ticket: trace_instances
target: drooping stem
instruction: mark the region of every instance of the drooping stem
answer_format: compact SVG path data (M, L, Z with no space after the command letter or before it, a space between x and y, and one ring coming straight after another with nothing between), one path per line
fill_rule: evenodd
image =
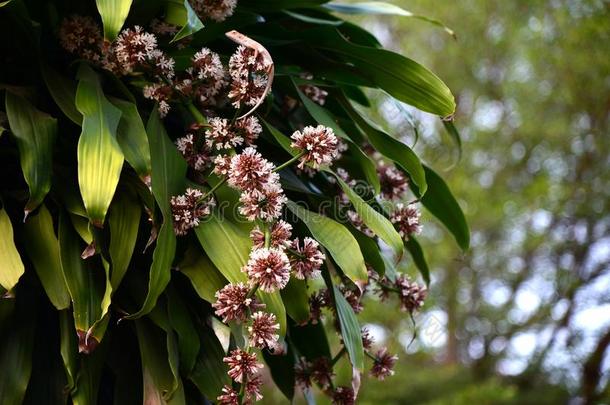
M277 172L289 166L300 159L300 158L306 154L306 151L304 151L300 153L279 166L278 166L272 171Z
M224 177L204 195L200 198L200 201L204 201L211 195L227 181L227 177Z

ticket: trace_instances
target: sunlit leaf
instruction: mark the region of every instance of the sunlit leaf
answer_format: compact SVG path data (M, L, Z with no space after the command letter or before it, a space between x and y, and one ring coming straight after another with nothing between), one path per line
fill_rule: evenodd
M332 2L323 5L325 7L333 11L345 14L360 14L371 15L375 14L382 15L393 15L413 18L425 21L442 28L450 35L455 38L455 32L439 21L428 17L414 14L396 5L388 3L376 1L370 1L372 2L349 3Z
M291 201L287 201L287 206L309 229L313 236L320 244L326 248L334 260L348 277L355 282L364 282L368 279L367 272L363 257L357 242L349 230L339 223L327 217L308 210Z
M338 176L334 175L343 191L347 196L365 225L390 246L393 250L397 260L401 259L403 252L403 241L400 235L398 234L393 225L385 216L374 209L368 204Z
M151 182L152 192L163 216L163 223L160 228L153 256L153 261L150 269L147 295L139 311L126 317L131 320L146 314L152 310L158 298L168 284L171 276L170 272L176 249L176 237L174 233L170 202L172 196L184 193L184 180L187 168L186 163L168 137L156 109L151 115L147 127L148 140L150 147L152 166Z
M364 355L362 343L361 330L354 311L341 292L336 286L333 286L333 291L338 320L340 325L343 341L351 362L353 366L359 370L363 370L364 360Z
M247 263L252 244L247 232L224 218L219 218L213 213L194 230L204 250L212 262L230 283L247 283L248 279L246 274L240 270ZM281 327L280 332L284 336L286 329L286 311L279 292L269 293L258 291L257 298L266 305L266 310L275 314Z
M29 199L25 207L26 214L36 209L43 200L51 187L52 164L53 148L57 132L57 120L49 115L38 110L23 98L10 92L6 92L6 111L12 132L16 138L19 151L22 170L30 192Z
M150 180L151 166L150 147L149 149L148 140L145 128L137 108L134 103L114 98L109 99L114 106L120 109L122 113L117 131L116 138L127 161L143 181L147 182Z
M123 163L124 157L116 138L116 133L121 115L121 111L112 105L106 98L103 92L97 76L89 67L83 64L78 74L80 78L76 98L76 106L83 116L82 132L78 145L78 173L79 185L84 204L89 218L93 224L99 227L103 226L104 220L118 183Z
M54 229L53 220L49 212L43 204L37 211L37 212L29 217L24 226L24 236L27 241L24 245L26 252L33 264L37 274L52 304L59 310L70 307L70 298L64 277L60 260L59 244Z
M133 0L96 0L98 11L101 16L104 28L104 35L105 39L110 41L114 40L123 26L129 12Z
M13 289L25 271L24 265L15 245L12 223L8 215L4 209L0 209L0 252L3 252L0 256L0 284L5 290L9 291Z
M194 246L189 246L184 255L183 261L179 263L178 270L187 276L190 280L197 294L203 299L211 303L216 302L215 293L227 284L227 280L216 268L207 256L203 252L199 252Z
M171 41L171 43L175 42L192 35L200 30L204 28L204 26L191 6L188 0L167 0L166 20L170 23L182 27L179 32L175 35Z

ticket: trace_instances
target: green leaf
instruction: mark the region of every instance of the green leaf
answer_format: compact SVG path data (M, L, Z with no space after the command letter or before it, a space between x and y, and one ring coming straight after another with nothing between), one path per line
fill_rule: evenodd
M272 378L276 385L289 401L293 400L295 388L294 353L290 344L286 353L280 354L271 354L266 350L262 351L263 357L269 368Z
M96 0L97 7L98 11L101 16L104 28L104 39L111 41L115 39L120 31L129 13L132 2L132 0Z
M214 399L219 396L224 385L230 385L231 382L227 374L227 370L226 365L222 361L225 354L221 344L211 328L207 327L199 328L200 345L201 349L198 356L193 370L189 376L189 378L202 393L208 398Z
M333 129L336 134L348 142L350 151L364 173L367 181L374 189L378 195L380 191L380 183L378 178L375 164L351 139L339 125L336 120L329 111L320 106L314 102L308 97L303 94L296 84L295 88L305 107L309 113L318 123Z
M322 321L315 324L310 323L306 325L298 325L291 323L289 337L290 335L290 342L293 343L298 351L299 356L303 356L310 361L320 357L331 357L330 348L325 330Z
M203 252L199 252L198 249L191 245L186 250L183 261L178 266L178 270L187 276L190 280L195 290L200 297L208 302L212 303L216 301L215 293L226 285L227 281L223 275L219 272L207 256Z
M149 149L148 140L145 128L136 106L134 103L114 98L109 99L115 106L121 110L122 114L117 131L116 138L127 161L145 183L150 180L151 166L150 147Z
M261 120L269 132L280 146L287 152L292 156L296 156L297 152L291 147L291 141L289 137L280 132L280 131L263 119Z
M459 205L446 184L440 176L427 166L424 166L427 180L429 186L426 194L421 199L422 204L437 218L441 221L452 234L460 247L464 251L469 250L470 238L470 231L464 215ZM420 195L419 191L415 190L416 194Z
M363 257L358 244L354 237L345 226L325 216L310 211L289 200L286 205L309 229L315 239L327 249L335 261L347 276L356 283L365 282L368 278L367 272Z
M307 292L307 284L305 280L299 280L293 277L291 277L286 287L281 291L281 295L288 314L292 319L298 323L308 322L310 313L309 302L309 298Z
M354 311L341 292L336 286L333 286L333 292L335 301L335 305L341 330L341 334L351 362L354 367L361 371L362 371L364 364L364 354L360 327Z
M173 348L168 347L166 334L163 330L158 328L145 319L138 319L136 322L136 328L140 351L142 364L144 400L142 401L146 404L185 404L184 391L180 379L176 380L172 368L172 359L176 354L171 352ZM177 382L178 387L174 386Z
M156 303L158 298L168 284L171 276L170 272L176 249L176 238L173 228L170 201L172 196L184 193L184 179L186 175L187 167L186 163L168 137L156 109L151 114L147 127L152 164L151 185L153 194L163 216L163 223L160 228L153 256L153 260L150 271L147 296L139 311L126 317L128 319L134 319L146 314L152 310Z
M105 97L97 76L89 67L83 64L78 74L80 78L76 98L76 106L83 116L82 132L78 144L78 179L82 197L89 218L94 225L102 227L109 206L111 202L117 186L122 168L124 157L116 138L116 132L121 115L121 111L112 105Z
M204 26L191 6L189 0L185 0L182 2L178 0L168 0L166 19L168 22L182 27L170 42L173 43L189 36L190 36L204 28Z
M346 40L336 29L329 27L323 27L308 31L309 35L304 39L314 46L342 56L345 60L372 80L374 85L381 88L397 99L413 106L421 110L445 117L451 116L455 111L456 106L454 98L449 89L437 76L421 65L414 61L403 56L387 50L372 47L357 45Z
M369 205L337 175L333 173L342 189L351 202L359 216L367 227L373 231L378 236L393 249L397 262L403 256L403 241L401 237L397 232L392 223L382 214L378 212Z
M77 109L75 104L76 92L77 87L75 82L63 76L49 66L43 63L41 67L43 77L52 98L66 116L77 125L81 126L82 120L82 115Z
M79 344L79 351L90 352L101 340L101 336L85 336L92 332L92 327L104 316L103 299L106 291L105 278L98 263L96 267L96 258L82 259L81 254L83 246L79 237L73 228L67 215L63 214L60 216L59 231L59 240L61 264L69 293L73 303L73 311L76 330L80 337ZM90 341L93 337L94 341Z
M460 159L461 161L462 151L462 146L460 134L452 121L444 120L442 120L443 125L450 136L455 143L458 149L458 163Z
M419 243L414 236L410 235L408 241L404 243L411 255L415 264L423 278L426 284L429 285L430 281L430 274L428 265L424 255L424 252Z
M420 160L411 148L386 133L356 111L351 103L342 95L340 98L341 103L350 117L367 135L370 142L377 151L387 158L393 161L406 171L410 176L413 183L418 186L422 193L426 192L427 186L425 174L423 166Z
M252 244L247 231L237 226L225 218L219 218L215 212L204 220L195 230L196 235L202 247L212 262L230 283L248 282L247 275L240 270L247 263ZM258 291L257 296L260 301L266 305L266 310L275 314L280 324L280 335L284 336L286 329L286 311L279 292L269 293Z
M381 255L379 246L375 240L369 237L353 227L354 226L348 226L348 228L357 241L366 263L371 266L379 275L383 276L386 271L386 267L382 255Z
M2 253L0 256L0 284L5 290L10 291L13 289L25 271L24 265L18 252L14 242L13 229L12 224L8 215L4 209L0 209L0 250Z
M30 192L29 199L25 207L26 214L37 208L44 199L51 186L52 164L53 148L57 133L57 120L38 110L23 98L10 92L6 92L6 111L12 132L16 138L20 156L22 171Z
M0 325L0 363L4 369L0 383L0 396L2 404L15 405L22 404L30 378L32 370L32 361L34 345L34 337L37 323L35 310L37 306L33 302L18 302L15 307L15 311L5 324ZM23 298L30 298L30 294L26 294Z
M52 304L59 310L65 309L70 306L70 298L64 277L60 260L59 243L54 231L53 220L46 206L42 205L34 215L30 216L24 226L24 239L28 242L24 244L25 250L31 260L44 289Z
M455 32L439 21L428 17L414 14L396 5L383 2L373 1L371 2L365 2L349 4L334 2L324 4L323 6L333 11L345 14L388 15L394 15L413 18L422 20L444 29L448 34L455 38Z
M119 193L110 208L108 221L110 229L110 235L109 252L111 260L111 277L110 279L113 290L117 290L128 268L133 253L137 238L141 215L141 207L135 195L131 193Z
M180 369L185 373L190 373L193 368L200 349L200 341L195 324L189 312L189 309L177 290L170 287L167 292L168 302L167 306L169 323L178 336L178 345L180 356Z

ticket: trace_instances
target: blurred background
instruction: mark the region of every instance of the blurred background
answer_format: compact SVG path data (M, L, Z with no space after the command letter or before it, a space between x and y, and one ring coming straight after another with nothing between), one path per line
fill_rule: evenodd
M395 376L379 383L370 377L363 381L360 404L551 404L610 403L610 2L599 0L508 1L504 0L399 0L392 2L412 12L438 19L454 30L458 40L437 27L415 19L386 16L358 18L386 46L425 65L443 79L457 96L458 110L455 123L462 135L463 153L459 163L457 150L436 119L376 93L379 113L388 124L387 129L415 148L425 161L444 176L464 210L472 230L472 248L462 255L450 235L429 217L424 218L424 232L420 238L432 270L431 294L423 311L416 320L417 337L409 347L414 331L412 321L402 313L388 310L370 298L361 317L380 342L399 355Z

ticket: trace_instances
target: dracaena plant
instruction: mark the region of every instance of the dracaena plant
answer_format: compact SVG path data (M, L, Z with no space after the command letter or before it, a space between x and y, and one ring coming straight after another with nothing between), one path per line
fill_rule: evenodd
M374 344L371 334L359 326L357 314L363 309L365 295L378 295L393 309L412 315L423 306L430 274L417 237L421 230L420 211L422 205L445 225L463 249L468 247L468 232L462 212L443 180L406 145L366 118L370 92L382 91L402 102L440 117L454 136L458 136L450 120L456 107L452 94L439 78L412 60L383 49L373 35L340 17L340 13L410 13L385 3L339 4L316 0L265 1L259 0L104 0L76 2L65 0L11 0L0 3L2 95L0 250L0 356L4 372L0 382L1 403L194 403L245 404L262 400L262 383L274 384L291 400L296 387L307 395L314 389L338 404L354 404L363 372L382 379L391 375L397 356ZM338 365L350 364L351 383L335 378Z

